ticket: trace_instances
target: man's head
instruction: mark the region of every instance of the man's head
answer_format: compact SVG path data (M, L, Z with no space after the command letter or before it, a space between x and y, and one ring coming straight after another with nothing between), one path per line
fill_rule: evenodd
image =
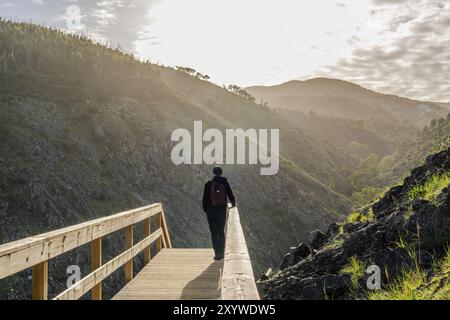
M218 167L215 167L213 170L213 174L216 176L221 176L222 174L222 168Z

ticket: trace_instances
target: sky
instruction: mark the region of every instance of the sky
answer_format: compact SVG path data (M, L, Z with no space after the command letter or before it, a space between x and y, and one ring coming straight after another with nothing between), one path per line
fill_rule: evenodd
M243 87L253 85L273 85L295 79L304 80L316 77L336 78L353 82L374 90L421 100L450 101L450 0L189 0L0 0L0 17L18 20L25 20L89 36L97 41L110 43L147 60L169 66L188 66L210 76L211 81L220 85L236 84Z

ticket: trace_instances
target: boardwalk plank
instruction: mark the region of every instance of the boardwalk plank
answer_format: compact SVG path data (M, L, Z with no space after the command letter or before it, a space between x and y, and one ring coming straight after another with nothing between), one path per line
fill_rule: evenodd
M213 260L214 252L210 249L163 249L136 276L133 280L126 285L113 299L116 300L173 300L220 299L221 295L220 284L221 275L224 263Z

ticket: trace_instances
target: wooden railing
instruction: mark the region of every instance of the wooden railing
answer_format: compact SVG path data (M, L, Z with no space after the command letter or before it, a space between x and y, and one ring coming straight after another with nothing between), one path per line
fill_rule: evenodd
M259 300L260 298L255 281L252 266L240 220L238 209L236 207L228 209L228 220L226 230L226 245L223 270L221 282L221 298L224 300Z
M87 243L91 242L92 250L91 273L57 296L54 300L77 299L92 290L92 299L98 300L102 299L102 281L119 268L124 266L126 283L133 279L133 258L144 250L144 263L147 264L151 258L151 249L150 245L156 241L157 251L163 248L171 248L171 243L165 220L162 204L154 204L149 206L90 221L73 226L20 240L5 244L0 246L0 279L1 279L32 267L32 298L36 300L48 300L48 261L53 258ZM125 228L126 251L102 265L102 237ZM144 239L133 245L133 226L140 222L144 222ZM156 229L152 234L150 220L152 216L156 218Z

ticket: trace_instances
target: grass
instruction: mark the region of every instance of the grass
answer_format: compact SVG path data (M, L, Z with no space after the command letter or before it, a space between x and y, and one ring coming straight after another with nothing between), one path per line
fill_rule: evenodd
M330 250L335 249L341 246L344 242L344 238L342 237L336 237L329 243L324 245L322 249L325 250Z
M367 222L371 222L375 221L375 216L372 209L371 207L366 215L358 211L356 211L350 214L347 218L345 222L348 223Z
M436 274L427 286L421 290L420 295L421 299L446 300L450 300L450 247L447 247L446 254L440 262L438 267L436 271Z
M398 280L389 285L383 290L375 291L369 294L369 300L415 300L419 299L417 292L418 288L426 284L426 276L420 267L418 255L415 246L407 242L401 236L395 244L397 248L401 248L407 251L409 255L414 262L414 267L410 270L404 269Z
M446 255L442 261L441 262L441 272L447 273L450 272L450 247L447 247L446 254Z
M384 290L375 291L369 294L369 300L415 300L419 299L418 291L417 289L426 283L426 277L424 273L420 271L414 270L409 272L403 271L401 279L397 281L393 284L389 286Z
M368 213L367 216L368 221L372 222L376 220L376 218L372 208L370 208Z
M410 205L407 211L403 214L404 220L405 221L409 220L412 215L414 212L412 206Z
M324 245L322 250L330 250L335 249L341 246L345 240L344 233L345 235L344 226L346 224L351 223L351 224L359 222L372 222L376 220L375 215L371 207L365 214L358 211L354 212L347 217L344 222L339 224L339 232L330 243Z
M354 212L348 216L346 220L347 223L355 223L361 221L362 217L362 215L358 212Z
M399 240L395 242L395 247L403 249L408 249L408 245L407 243L401 235L399 239Z
M428 281L425 273L418 267L409 271L403 271L402 276L393 284L387 287L383 290L375 291L369 294L368 299L373 300L450 300L450 249L448 248L443 259L440 260L436 268L434 277Z
M355 256L354 256L349 259L349 260L348 264L343 267L340 272L340 274L347 274L351 275L351 279L353 287L357 287L359 279L363 277L366 272L366 265L360 260Z
M408 194L411 200L422 199L432 202L434 202L439 194L446 188L450 185L450 171L442 174L436 174L431 177L422 185L415 186L411 188Z

